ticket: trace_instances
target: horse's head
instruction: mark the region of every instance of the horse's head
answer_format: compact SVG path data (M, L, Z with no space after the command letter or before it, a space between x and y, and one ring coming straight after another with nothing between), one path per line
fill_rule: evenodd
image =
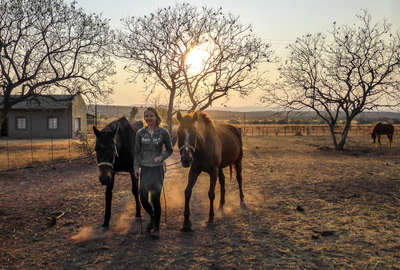
M179 126L177 132L179 152L180 152L182 167L190 167L193 161L194 153L196 151L197 143L198 136L196 130L195 123L197 120L197 114L186 114L183 117L179 111L177 114L177 118L179 122Z
M113 171L114 164L115 160L118 155L117 135L119 127L118 126L112 130L105 130L99 131L94 125L93 127L94 133L96 137L95 151L96 151L97 164L99 169L99 179L102 185L106 185L111 183Z

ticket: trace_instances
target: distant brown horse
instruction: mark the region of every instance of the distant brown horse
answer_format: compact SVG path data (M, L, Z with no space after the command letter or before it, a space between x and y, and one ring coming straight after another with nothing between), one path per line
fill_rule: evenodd
M193 188L200 173L205 172L210 175L210 185L208 193L210 204L209 216L208 223L213 223L214 219L214 209L213 205L215 196L215 189L217 177L219 178L221 196L220 197L220 208L222 209L225 202L225 179L222 168L234 165L236 172L236 176L239 187L239 194L242 207L244 207L244 197L242 189L242 160L243 154L241 134L240 129L231 125L221 124L216 125L206 113L201 111L197 111L183 116L178 112L177 117L179 124L177 133L178 137L178 143L181 159L181 163L183 167L190 167L187 186L185 190L185 202L184 221L182 231L192 231L190 217L190 199Z
M389 140L389 146L391 147L392 142L393 138L394 128L392 124L388 124L380 122L378 122L375 126L371 132L371 136L373 140L373 141L375 145L376 139L377 137L378 139L378 143L381 144L380 138L381 136L386 134Z

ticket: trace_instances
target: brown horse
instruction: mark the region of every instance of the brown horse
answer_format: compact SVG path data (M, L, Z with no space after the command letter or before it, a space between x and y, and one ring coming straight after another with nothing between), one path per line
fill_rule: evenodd
M209 174L210 178L210 185L208 193L210 203L209 218L208 223L211 224L214 220L214 209L213 205L215 196L215 189L217 177L219 178L221 196L220 197L220 208L222 209L225 202L225 179L222 168L234 165L236 172L236 176L239 187L239 194L242 207L245 207L242 186L242 163L243 151L242 147L241 130L231 125L221 124L216 125L205 112L197 111L183 116L178 112L177 117L179 124L177 133L178 137L178 143L181 159L181 163L183 167L190 167L187 185L185 191L185 202L184 221L182 231L192 231L190 217L190 199L193 188L200 173L205 172Z
M394 128L392 124L382 123L383 122L378 122L375 126L371 132L371 136L373 140L373 141L375 145L376 139L377 137L378 139L378 143L381 144L380 139L381 135L385 135L386 134L389 140L389 146L391 147L392 142L393 138Z

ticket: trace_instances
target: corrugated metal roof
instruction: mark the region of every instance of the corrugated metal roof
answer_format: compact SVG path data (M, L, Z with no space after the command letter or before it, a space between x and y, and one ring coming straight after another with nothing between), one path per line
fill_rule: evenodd
M71 104L74 97L73 95L44 95L40 96L34 96L30 97L27 99L12 106L12 109L65 109L69 108L70 104ZM0 96L0 104L3 100L3 96ZM11 96L12 98L16 98L18 96ZM1 104L0 107L0 108L4 106Z

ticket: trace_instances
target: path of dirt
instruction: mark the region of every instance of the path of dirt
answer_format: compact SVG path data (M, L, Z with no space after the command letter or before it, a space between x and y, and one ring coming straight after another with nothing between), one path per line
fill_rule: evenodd
M229 179L229 173L227 169L227 200L224 212L217 212L215 224L207 226L208 210L208 178L202 174L195 187L191 200L193 233L180 233L183 219L183 191L186 185L187 170L175 165L168 168L165 185L167 206L167 219L165 223L165 203L162 199L163 214L160 240L153 240L140 232L140 223L133 220L135 208L128 175L119 175L114 189L113 208L110 231L104 232L98 229L103 220L104 187L98 182L95 164L85 161L54 165L49 167L20 170L0 174L0 269L293 269L400 269L400 145L389 149L385 146L378 148L351 138L348 143L348 150L341 154L331 150L329 139L322 137L256 137L245 139L244 188L248 209L240 208L237 184ZM147 224L148 218L143 210L143 223ZM216 209L219 200L217 187Z

